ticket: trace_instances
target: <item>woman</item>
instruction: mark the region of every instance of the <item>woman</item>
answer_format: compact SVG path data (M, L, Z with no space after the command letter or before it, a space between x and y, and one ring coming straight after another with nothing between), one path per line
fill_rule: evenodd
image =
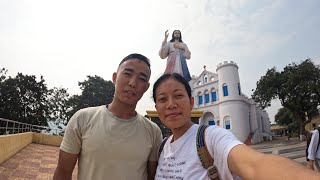
M159 56L163 59L167 57L167 63L165 73L178 73L183 76L188 81L192 80L187 66L186 59L190 59L191 57L191 53L188 48L186 44L182 41L182 36L180 31L178 30L174 30L172 34L172 39L168 42L167 43L167 39L169 35L168 30L165 33L165 37L163 42L162 43L161 48L159 52Z
M164 146L159 159L155 180L166 179L182 179L186 180L205 179L209 179L207 172L202 166L197 154L196 143L196 135L199 125L191 123L191 111L195 102L191 94L191 89L186 80L180 75L175 73L173 74L163 74L155 83L153 89L153 98L155 102L155 106L161 121L165 126L172 130L173 135L169 137ZM215 126L209 126L205 132L205 140L209 153L214 159L214 164L218 170L220 179L237 179L241 177L243 179L256 179L260 180L267 179L306 179L311 180L316 179L320 179L320 175L293 161L279 156L264 154L256 151L240 142L232 133L225 129Z

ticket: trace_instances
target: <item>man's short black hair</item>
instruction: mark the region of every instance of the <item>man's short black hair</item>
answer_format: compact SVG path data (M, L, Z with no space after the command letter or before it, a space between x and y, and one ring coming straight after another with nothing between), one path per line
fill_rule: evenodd
M149 68L151 72L150 64L150 60L146 57L143 55L136 53L132 53L134 54L131 54L127 56L120 62L118 67L125 62L131 59L137 59L145 63Z

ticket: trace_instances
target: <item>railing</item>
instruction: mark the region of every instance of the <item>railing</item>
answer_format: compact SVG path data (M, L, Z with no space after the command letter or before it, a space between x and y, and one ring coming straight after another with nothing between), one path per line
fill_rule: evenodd
M57 131L60 129L50 129L49 127L43 126L34 125L20 122L2 118L0 118L0 135L16 134L18 133L31 132L46 133L47 130L56 130L56 135L57 133L58 135Z

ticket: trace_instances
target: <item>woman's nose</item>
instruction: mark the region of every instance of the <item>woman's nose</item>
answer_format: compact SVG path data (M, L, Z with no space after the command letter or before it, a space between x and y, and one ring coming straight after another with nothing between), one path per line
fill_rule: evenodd
M177 107L177 105L174 99L170 98L169 98L167 106L168 109Z

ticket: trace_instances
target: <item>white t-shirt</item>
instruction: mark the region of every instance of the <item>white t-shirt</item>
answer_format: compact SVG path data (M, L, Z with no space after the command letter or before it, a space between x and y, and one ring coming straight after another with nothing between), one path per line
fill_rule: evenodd
M170 143L173 137L174 136L170 136L164 146L162 151L158 162L158 166L155 179L158 180L176 179L185 180L210 180L206 169L204 169L198 156L196 144L196 140L197 132L199 125L195 124L190 127L184 135L175 141ZM238 179L239 177L231 173L228 167L227 158L229 153L231 149L237 145L242 144L232 133L225 129L221 128L217 126L209 126L205 132L205 141L209 152L212 157L214 157L214 163L216 166L222 180L233 179Z

